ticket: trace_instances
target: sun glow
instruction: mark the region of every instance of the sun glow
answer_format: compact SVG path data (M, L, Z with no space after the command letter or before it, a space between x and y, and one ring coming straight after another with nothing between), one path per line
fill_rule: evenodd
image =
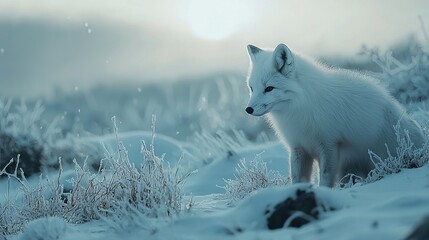
M249 8L250 4L239 4L240 1L232 0L219 0L215 1L207 0L185 0L179 2L178 10L178 14L186 23L192 33L201 38L211 40L220 40L228 37L237 31L238 31L241 26L249 21L251 14L251 9Z

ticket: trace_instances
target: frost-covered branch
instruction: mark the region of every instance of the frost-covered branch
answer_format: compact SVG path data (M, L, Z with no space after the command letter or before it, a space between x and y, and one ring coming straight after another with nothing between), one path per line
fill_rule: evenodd
M0 207L0 229L6 234L11 234L20 231L25 223L34 219L51 216L60 217L71 223L81 223L107 216L114 216L113 219L123 218L127 216L126 212L139 212L146 217L160 217L173 216L179 214L182 208L182 185L186 176L180 176L177 168L172 168L164 162L163 158L155 155L155 147L152 140L148 145L142 141L142 153L143 157L139 167L130 161L126 149L120 140L115 118L112 118L117 144L117 153L106 152L106 157L101 164L98 172L93 172L89 169L86 160L82 165L74 160L75 168L65 176L62 166L62 162L59 158L59 170L53 181L49 176L40 177L38 184L30 184L25 177L23 172L18 176L18 161L13 172L8 172L6 168L14 162L12 161L0 172L0 176L3 175L7 176L9 181L18 181L21 192L15 200L11 195ZM72 184L70 189L63 189L66 181ZM156 127L152 126L154 136ZM153 126L155 123L155 118L153 118Z
M248 163L245 159L241 159L240 162L236 168L235 179L226 179L225 181L226 185L223 187L226 192L226 197L231 200L235 200L242 199L250 193L256 191L256 190L273 186L281 186L290 183L290 179L286 177L281 175L278 171L268 170L266 162L261 158L260 154L257 154L254 159L249 162Z

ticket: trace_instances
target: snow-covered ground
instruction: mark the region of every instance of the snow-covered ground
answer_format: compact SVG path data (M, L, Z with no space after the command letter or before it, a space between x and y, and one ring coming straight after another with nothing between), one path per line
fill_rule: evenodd
M149 218L142 216L136 216L120 220L110 219L95 220L82 224L65 223L61 218L41 218L28 223L24 232L7 238L29 240L39 235L44 237L39 239L105 239L227 239L404 239L421 219L429 213L429 166L413 169L404 169L400 173L387 176L374 183L343 189L331 189L303 184L269 188L257 191L240 201L232 201L224 196L224 179L233 179L240 158L251 159L258 155L267 162L268 169L279 170L282 174L287 174L287 153L278 141L244 148L229 156L215 160L192 174L186 181L184 188L186 196L184 203L192 201L192 207L178 216L171 218ZM267 227L266 210L290 197L294 197L297 189L314 191L319 201L324 205L335 210L321 213L320 220L315 220L300 228L284 228L270 231ZM151 133L135 133L120 134L121 139L128 148L129 158L136 162L140 159L140 149L132 145L140 146L140 140L150 140ZM158 135L155 141L165 154L166 159L174 158L185 148L179 142ZM109 147L112 140L111 135L100 139ZM2 189L6 188L7 178L0 181ZM28 181L37 181L36 177ZM172 160L169 164L177 164ZM191 158L191 153L187 153Z

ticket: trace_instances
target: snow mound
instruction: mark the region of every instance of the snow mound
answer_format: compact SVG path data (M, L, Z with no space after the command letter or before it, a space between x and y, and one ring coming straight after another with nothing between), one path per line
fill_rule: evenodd
M234 207L224 210L203 214L198 210L198 201L194 210L195 215L183 217L170 224L160 227L153 233L143 232L136 232L132 236L141 236L141 234L157 239L170 239L173 235L175 239L218 239L223 238L240 240L245 239L252 239L257 236L262 239L327 239L367 239L371 240L386 239L405 239L429 212L429 194L426 190L428 179L429 166L426 165L420 168L412 169L405 169L399 173L390 175L374 183L361 186L356 186L346 189L332 189L321 187L313 187L308 184L296 184L286 187L280 187L264 189L256 192L247 197ZM319 220L312 219L309 223L299 228L287 227L286 225L275 231L271 231L267 225L267 209L270 213L278 204L289 198L295 198L297 190L314 192L318 204L320 213ZM320 211L324 209L333 211Z
M216 160L200 169L195 173L187 178L184 187L185 194L191 194L195 196L217 193L225 193L225 189L221 187L225 185L225 179L233 179L238 165L241 159L253 159L258 154L266 163L268 169L274 169L280 171L278 172L286 177L288 176L288 155L287 151L281 143L277 142L273 142L265 144L249 147L245 147L235 152L231 152L225 157Z
M62 239L65 234L67 229L67 225L64 219L56 217L43 217L45 218L40 218L32 221L28 223L20 239L21 240L32 240L36 239L51 240L57 240Z
M348 194L325 188L313 188L311 184L296 184L286 187L281 187L269 188L258 191L246 198L234 208L221 212L214 213L204 217L198 216L185 217L166 227L169 232L181 232L189 226L192 226L192 230L186 234L192 234L196 239L200 236L205 236L210 233L219 237L235 236L238 237L247 232L266 231L270 228L269 223L269 219L275 211L277 206L288 199L294 200L298 200L297 195L298 191L310 192L315 193L317 204L313 210L318 211L324 219L321 209L341 209L347 206L343 205L349 198ZM167 237L163 228L158 234L161 239ZM290 222L299 217L290 215Z
M147 144L151 143L155 146L155 154L158 156L164 156L163 160L173 166L175 166L182 157L181 164L190 163L196 161L196 160L192 152L192 148L186 144L175 140L174 139L163 135L157 134L153 137L152 132L139 131L135 132L118 133L118 139L115 134L110 134L102 136L82 138L80 144L86 144L100 147L104 146L109 153L114 153L118 151L118 140L122 142L127 151L128 157L131 162L139 165L142 159L142 144L143 140Z

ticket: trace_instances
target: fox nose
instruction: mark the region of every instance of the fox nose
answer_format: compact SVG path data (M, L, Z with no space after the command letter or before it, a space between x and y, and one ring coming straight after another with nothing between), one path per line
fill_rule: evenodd
M248 107L244 110L249 114L252 114L254 110L252 107Z

